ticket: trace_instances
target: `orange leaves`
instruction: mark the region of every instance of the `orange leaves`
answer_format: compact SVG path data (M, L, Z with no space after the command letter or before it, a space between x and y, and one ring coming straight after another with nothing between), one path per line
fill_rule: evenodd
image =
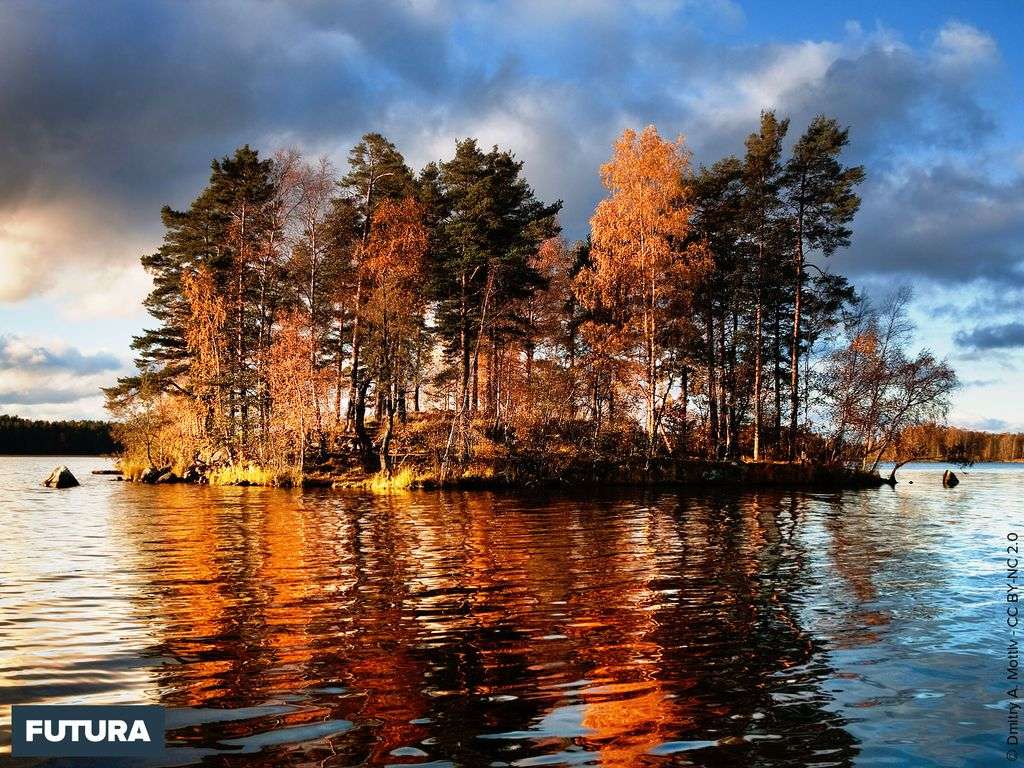
M868 330L855 336L851 341L850 345L850 349L864 356L874 356L878 348L878 341L877 333L872 330Z
M363 268L371 292L364 309L368 333L367 361L375 380L388 391L400 389L403 372L409 368L410 345L417 332L427 299L424 289L429 232L423 222L423 207L413 199L407 198L401 201L381 201L374 215Z
M671 264L674 244L687 235L692 207L687 200L686 178L689 172L689 157L680 139L672 142L661 139L654 127L649 125L640 135L628 129L615 144L613 159L601 167L602 181L611 194L599 203L591 221L597 275L615 279L653 278Z
M310 332L308 319L302 311L285 312L279 319L278 327L268 353L267 379L271 405L271 425L272 453L282 466L297 457L287 455L290 451L295 452L301 462L300 454L307 432L316 425L322 402L326 400L330 377L327 371L312 368L310 364Z
M225 329L227 311L225 299L217 289L210 271L204 267L194 271L184 271L181 276L182 292L188 306L188 314L183 324L186 345L191 353L190 372L194 385L199 386L213 385L219 386L223 372L222 367L227 355Z
M645 398L646 428L650 448L653 452L659 420L659 403L665 403L672 384L673 339L681 338L680 330L689 315L692 288L707 262L706 254L686 244L693 207L690 199L689 156L681 138L673 142L662 139L651 125L638 134L628 129L615 144L612 159L601 168L601 178L610 195L599 203L591 221L592 243L592 266L581 273L576 285L578 298L586 306L611 319L622 332L621 341L633 359L642 366L641 385Z
M688 234L692 205L689 198L689 156L681 138L673 142L662 139L652 125L640 133L628 129L615 143L613 158L601 167L602 181L611 194L599 203L591 221L594 266L591 272L580 280L583 301L598 299L609 308L629 309L626 305L637 303L647 312L653 312L680 279L685 280L694 254L682 245Z
M411 197L398 202L387 200L380 203L374 215L366 260L363 266L372 282L377 285L409 286L419 283L424 270L424 261L429 243L429 233L423 222L423 207Z

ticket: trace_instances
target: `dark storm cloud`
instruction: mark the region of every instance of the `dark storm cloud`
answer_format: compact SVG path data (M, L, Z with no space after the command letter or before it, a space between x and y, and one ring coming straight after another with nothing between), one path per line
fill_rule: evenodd
M305 19L274 4L248 6L188 4L7 4L0 9L0 44L8 46L0 72L0 151L6 178L5 195L60 193L63 187L86 187L92 194L109 195L120 204L151 206L156 198L182 192L182 182L201 175L211 153L229 151L235 144L284 127L315 139L321 133L358 125L374 100L355 67L334 66L360 46L332 26L311 28ZM281 33L280 37L259 31L262 24Z
M948 25L933 47L910 48L881 33L852 32L844 40L762 45L712 43L695 24L738 24L736 7L719 2L703 17L687 2L673 16L668 3L459 3L309 0L305 2L0 3L0 217L52 201L73 205L77 199L117 210L128 226L154 240L159 236L158 211L161 204L185 205L205 179L210 159L248 141L267 152L290 143L342 159L347 148L366 130L382 130L418 163L449 153L455 138L471 134L509 146L527 162L527 176L543 197L565 199L563 219L568 236L580 237L601 190L596 171L622 127L655 122L667 137L684 132L699 164L739 150L763 106L792 116L794 138L818 111L835 115L853 130L849 159L869 165L854 245L838 266L853 274L917 274L944 280L984 278L1004 282L1018 279L1022 181L989 182L982 170L964 171L945 161L930 164L915 155L917 145L936 151L976 149L992 139L994 122L976 97L976 74L993 63L982 32ZM135 261L137 253L112 254L85 238L75 260ZM42 267L18 295L44 290ZM97 212L91 227L110 231L115 225ZM40 260L67 258L68 253L41 253Z
M1024 178L1017 176L1007 181L994 180L986 169L960 167L944 163L930 167L908 167L900 174L870 182L863 191L864 203L858 218L853 248L840 258L844 268L860 273L893 274L907 277L922 276L946 283L962 283L978 280L1008 289L1024 287Z
M1010 322L1008 323L984 326L979 326L969 331L960 331L955 334L955 341L958 346L974 350L1010 349L1024 347L1024 322Z

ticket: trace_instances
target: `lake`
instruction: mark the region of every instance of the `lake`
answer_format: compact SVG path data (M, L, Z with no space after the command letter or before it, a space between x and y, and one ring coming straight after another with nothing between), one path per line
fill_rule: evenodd
M98 458L0 457L0 750L10 754L10 703L162 704L168 708L168 765L323 766L373 765L486 766L580 765L811 766L1006 766L1007 714L1006 535L1023 532L1024 466L980 465L961 471L957 489L941 488L942 465L908 465L897 487L845 493L678 491L534 495L416 492L376 495L337 491L134 485L89 473L110 463ZM83 486L57 492L40 484L57 463L67 463Z

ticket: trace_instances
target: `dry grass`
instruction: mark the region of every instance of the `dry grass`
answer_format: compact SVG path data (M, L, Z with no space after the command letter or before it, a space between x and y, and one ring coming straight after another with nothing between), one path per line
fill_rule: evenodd
M131 457L120 457L117 462L117 467L122 471L122 476L125 480L138 481L142 475L149 466L147 462Z
M382 470L366 480L365 487L374 492L388 492L396 490L406 490L418 484L421 479L412 468L403 467L390 477Z
M207 476L210 485L245 485L268 486L283 484L284 477L277 471L254 464L218 466L210 470Z

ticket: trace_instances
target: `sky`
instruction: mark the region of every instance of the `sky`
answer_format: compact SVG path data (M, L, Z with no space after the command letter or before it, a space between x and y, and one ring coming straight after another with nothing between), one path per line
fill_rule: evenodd
M792 118L791 139L818 113L834 116L851 130L847 161L867 166L852 245L823 264L878 298L902 284L913 287L917 343L950 360L962 380L948 418L952 424L992 430L1024 430L1024 403L1019 386L1024 357L1024 86L1023 6L1016 0L960 2L681 0L498 0L487 2L412 0L155 2L4 0L0 4L0 293L0 412L36 418L103 418L100 389L131 368L130 338L151 322L141 305L150 285L138 258L159 246L161 205L185 208L208 179L210 161L248 143L267 154L286 146L329 156L343 169L348 149L368 130L388 135L414 167L451 155L456 138L471 137L515 151L540 198L564 201L562 224L568 238L581 237L601 190L597 172L621 130L653 123L664 136L683 135L697 165L740 151L764 108Z

